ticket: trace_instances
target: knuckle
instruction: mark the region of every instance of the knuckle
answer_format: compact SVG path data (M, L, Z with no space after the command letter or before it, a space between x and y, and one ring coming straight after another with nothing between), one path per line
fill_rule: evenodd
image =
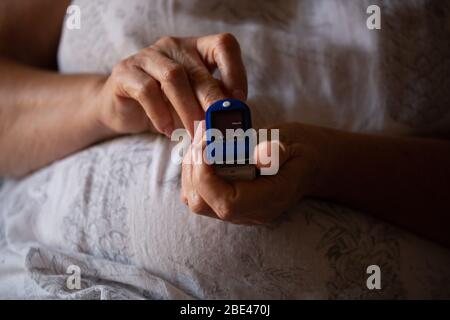
M205 209L203 205L204 204L198 203L200 202L195 202L193 203L189 202L189 206L192 212L196 214L201 214L203 213Z
M118 75L123 73L128 69L129 63L128 59L126 59L121 61L114 66L112 71L112 75Z
M204 104L209 106L211 104L221 99L222 95L219 89L217 82L216 81L218 80L212 80L210 84L206 85L203 98L204 100Z
M184 74L184 67L179 64L175 64L175 63L168 66L167 66L163 72L162 77L162 82L175 82L179 80Z
M157 46L164 47L175 47L179 45L179 39L175 37L170 36L167 36L160 38L156 43Z
M197 66L188 69L188 72L190 80L196 84L206 83L212 81L213 77L208 71L201 67Z
M205 212L207 208L204 202L198 199L199 200L195 200L191 199L187 202L189 203L189 207L191 210L193 212L197 214L201 214Z
M131 71L138 65L139 65L139 54L135 54L135 55L130 56L123 60L122 60L114 66L112 70L111 75L116 76L120 76L126 74Z
M139 65L139 64L141 60L141 55L138 53L129 57L122 61L123 63L123 67L127 69L131 68L135 66Z
M231 221L235 218L236 214L235 207L234 209L233 205L227 202L226 202L222 204L217 208L216 213L219 218L224 221Z
M151 46L144 48L139 51L138 55L142 55L147 56L153 53L156 53L160 51L156 45L151 45Z
M143 99L147 96L148 92L148 86L144 83L139 83L136 88L135 90L136 98L139 100Z
M238 42L234 35L230 33L222 33L217 36L217 45L218 47L222 47L228 49L239 49L239 47L240 47Z
M136 84L135 93L136 91L136 98L140 100L146 98L153 90L153 83L151 79L147 79L149 80L142 81Z

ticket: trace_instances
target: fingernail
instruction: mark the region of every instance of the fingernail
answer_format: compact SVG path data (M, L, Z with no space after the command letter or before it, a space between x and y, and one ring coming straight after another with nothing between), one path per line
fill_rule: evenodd
M232 94L235 99L242 100L246 100L246 98L245 94L243 90L237 89L232 92Z

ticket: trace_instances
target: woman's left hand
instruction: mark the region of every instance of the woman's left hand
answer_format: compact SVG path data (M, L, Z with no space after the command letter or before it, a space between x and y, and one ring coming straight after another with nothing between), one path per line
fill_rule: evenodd
M184 161L182 169L182 184L181 199L195 213L239 224L265 224L276 218L288 209L295 205L301 198L314 192L319 166L320 168L317 144L307 142L305 135L315 130L299 124L285 124L278 127L280 134L280 140L260 143L255 150L256 164L258 168L264 167L259 160L258 154L270 155L272 148L279 147L279 170L276 175L268 176L260 176L252 181L227 181L216 175L212 166L208 165L203 160L201 164L196 164L195 161ZM194 141L186 155L185 160L192 159L193 154L202 152L204 145L201 130L197 130Z

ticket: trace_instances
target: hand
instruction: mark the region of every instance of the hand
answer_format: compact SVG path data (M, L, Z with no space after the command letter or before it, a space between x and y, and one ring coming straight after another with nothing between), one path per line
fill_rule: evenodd
M102 85L97 98L94 103L100 107L99 118L101 123L114 132L120 134L137 133L149 130L155 130L169 136L175 128L185 127L193 137L194 130L194 121L203 119L207 107L217 100L233 97L245 101L247 93L247 79L239 45L236 39L231 34L220 34L196 38L180 38L166 37L159 40L153 45L122 61L115 66L112 73ZM220 71L221 81L214 78L212 74L217 67Z
M266 154L270 155L273 147L279 147L279 159L280 167L278 173L272 176L260 176L252 181L226 181L214 174L213 167L206 164L189 164L183 163L181 199L195 213L239 224L264 224L269 222L297 203L302 197L313 194L317 184L319 169L321 167L317 140L314 133L317 129L299 124L285 124L276 128L280 129L280 141L274 140L258 144L254 152L257 168L262 167L258 154ZM197 130L194 141L186 155L190 160L191 155L203 151L202 130Z

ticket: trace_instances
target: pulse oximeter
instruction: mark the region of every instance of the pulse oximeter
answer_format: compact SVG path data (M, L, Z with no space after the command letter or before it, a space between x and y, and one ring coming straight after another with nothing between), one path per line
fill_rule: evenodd
M216 174L226 179L233 180L253 180L256 176L256 167L252 164L253 150L250 149L255 145L251 142L253 130L252 130L251 113L249 107L242 101L235 99L226 99L217 101L208 108L206 114L206 155L208 162L214 166Z

